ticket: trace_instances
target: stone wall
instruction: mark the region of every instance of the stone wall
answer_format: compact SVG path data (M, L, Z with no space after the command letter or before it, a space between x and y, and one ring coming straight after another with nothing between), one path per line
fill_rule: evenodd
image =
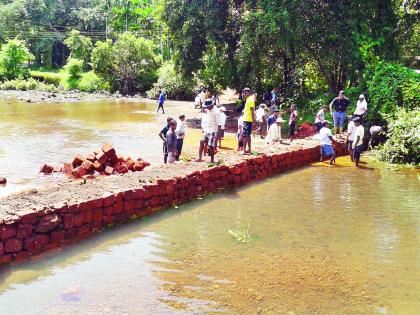
M148 215L153 213L216 191L220 189L241 186L250 182L259 180L318 161L320 147L316 147L269 155L262 155L246 159L234 165L213 167L199 172L194 172L181 177L177 177L167 180L158 180L154 183L144 185L116 193L105 195L101 198L87 201L76 204L65 204L59 207L52 207L39 210L29 209L19 216L13 215L5 219L0 219L0 267L10 263L40 258L43 253L62 248L67 245L89 237L114 224L125 222L131 219ZM336 144L336 152L338 156L346 154L346 147L342 144Z

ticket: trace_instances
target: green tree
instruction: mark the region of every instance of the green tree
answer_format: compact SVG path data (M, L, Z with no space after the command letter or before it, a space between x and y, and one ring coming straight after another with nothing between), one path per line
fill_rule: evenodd
M153 83L157 79L157 75L156 71L159 66L159 61L154 52L154 48L152 42L143 38L137 38L132 34L127 32L119 36L116 42L112 46L111 41L97 43L92 53L92 66L96 73L104 79L117 85L119 91L124 94L131 94L137 91L144 91L150 88Z
M72 30L69 35L69 37L65 39L64 44L68 46L71 52L70 55L71 58L79 59L85 62L85 66L89 60L93 45L92 44L92 40L88 37L81 35L79 30Z
M17 39L12 39L7 42L2 48L0 52L0 68L3 68L4 75L9 79L13 79L25 73L24 64L28 62L33 59L33 56L28 49L25 42L21 40Z

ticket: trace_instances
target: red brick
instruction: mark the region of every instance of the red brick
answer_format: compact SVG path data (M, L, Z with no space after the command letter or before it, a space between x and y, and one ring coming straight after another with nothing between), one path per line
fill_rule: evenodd
M16 228L15 226L7 225L2 225L4 226L0 226L0 240L5 240L16 236Z
M0 257L0 264L6 264L10 262L11 262L12 258L12 255L10 254L6 255L4 255Z
M133 210L134 210L134 200L125 200L123 205L123 209L125 212L129 212Z
M64 173L70 176L70 174L71 176L74 168L72 163L64 163L63 165L63 169Z
M87 173L86 169L82 166L79 166L72 170L72 175L77 178L81 178L87 174Z
M116 154L115 150L112 145L108 144L104 144L102 147L102 151L108 156L110 157L111 156Z
M54 167L50 166L46 164L44 164L40 169L40 173L49 174L50 174L54 171Z
M110 166L106 166L105 170L104 172L108 175L112 175L114 171L114 168Z
M104 166L98 161L96 159L93 163L94 170L99 172L102 171Z
M17 238L19 239L23 239L29 237L32 233L32 225L30 224L20 224L17 229Z
M48 245L50 238L49 240L49 236L45 235L36 235L34 238L34 242L35 250L39 250L38 251L42 249L47 245Z
M28 212L28 213L21 215L21 222L24 224L33 224L37 222L37 214L34 212Z
M119 213L123 211L123 202L116 202L113 206L113 213L115 214Z
M113 206L107 206L109 207L104 207L103 210L103 215L105 216L109 216L113 214Z
M92 210L93 218L92 218L94 223L98 223L102 222L103 215L102 210L102 208L96 208Z
M8 253L16 253L21 251L23 246L23 244L22 240L19 240L15 238L10 238L12 239L8 239L5 243L5 252Z
M23 252L15 253L13 255L14 261L19 262L25 261L27 260L29 256L29 252L27 251L21 251Z
M74 222L74 215L72 214L65 214L64 217L64 228L67 230L73 228Z
M123 192L123 200L125 201L129 200L133 200L134 198L134 191L132 190L127 190Z
M81 166L84 168L85 168L86 172L89 173L93 171L94 169L93 163L91 161L87 160L85 160L82 164Z
M83 213L79 213L74 216L74 227L78 227L82 225L83 223Z
M93 219L93 209L90 209L86 211L83 214L83 224L91 223Z
M41 218L40 222L37 225L35 231L39 233L45 233L53 230L62 222L62 218L57 214L48 214Z
M144 198L144 189L135 189L133 193L134 195L133 194L134 199L139 199Z
M102 166L103 165L108 161L108 159L107 155L103 152L99 152L96 156L96 158Z
M113 205L115 201L116 198L114 194L110 193L112 194L104 194L102 197L103 208L104 207L108 207Z
M78 166L82 165L82 164L85 160L85 158L84 157L80 155L76 155L76 156L73 161L72 164L74 167L78 167Z
M63 241L65 237L65 231L63 230L61 231L55 231L51 232L50 236L51 238L51 243L59 243Z
M1 241L0 243L0 255L1 257L4 253L4 245Z
M128 168L127 165L123 164L121 165L120 165L115 169L118 173L123 174L127 173L128 172Z
M96 199L90 200L86 202L87 209L100 208L103 206L103 199L101 198Z

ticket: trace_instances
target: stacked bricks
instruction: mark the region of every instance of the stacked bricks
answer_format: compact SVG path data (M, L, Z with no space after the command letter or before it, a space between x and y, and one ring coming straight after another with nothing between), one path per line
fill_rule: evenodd
M258 156L243 160L234 165L226 166L218 166L170 179L159 179L154 183L124 191L107 194L98 199L90 200L76 204L65 204L52 206L41 210L30 209L18 216L14 215L0 219L0 266L13 262L25 261L30 258L36 259L41 254L87 238L105 228L115 224L125 222L132 218L142 217L170 207L225 188L240 186L254 181L258 181L290 169L297 168L319 160L319 146L289 152ZM336 144L337 156L346 154L346 147L342 144Z

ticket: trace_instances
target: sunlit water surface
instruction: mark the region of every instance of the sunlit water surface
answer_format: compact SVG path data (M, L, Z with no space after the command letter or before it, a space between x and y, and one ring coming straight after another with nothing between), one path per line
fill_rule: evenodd
M420 314L420 222L419 173L413 170L393 171L385 168L321 167L313 166L282 175L238 190L221 193L184 205L158 216L113 229L40 262L6 269L0 275L0 314L122 314L223 313L327 314ZM228 230L242 236L243 243L232 237Z
M112 143L116 148L118 153L128 155L134 158L141 157L151 162L161 161L161 142L159 138L154 103L135 103L107 101L80 103L28 103L11 99L0 99L0 177L6 177L8 181L6 187L0 187L0 197L25 188L46 186L50 182L66 179L61 175L45 176L39 174L40 167L44 164L58 166L65 162L71 162L76 154L86 155L101 147L103 143Z

